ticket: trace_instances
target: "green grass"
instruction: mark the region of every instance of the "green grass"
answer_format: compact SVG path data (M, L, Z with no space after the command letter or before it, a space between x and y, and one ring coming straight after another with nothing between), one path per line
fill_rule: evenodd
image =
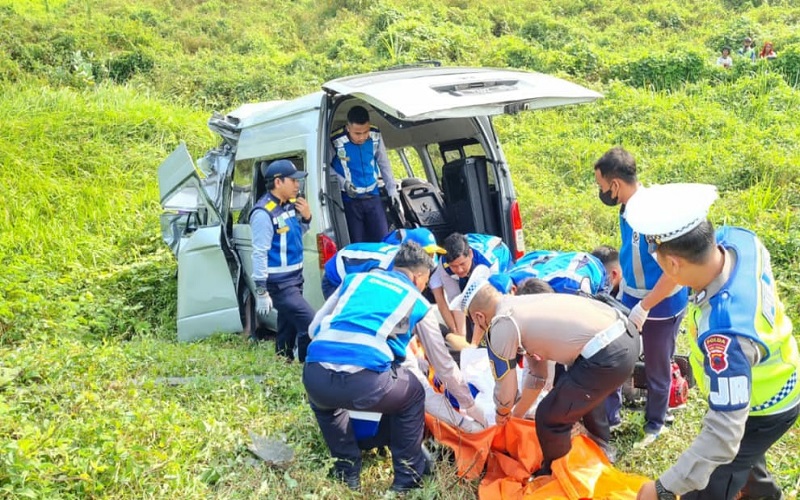
M512 0L466 2L330 0L324 2L124 1L0 1L0 317L0 369L0 417L0 498L348 498L349 492L324 477L330 460L302 391L299 367L277 361L270 344L250 345L233 335L188 345L175 342L176 264L160 240L157 166L183 139L195 157L217 142L204 125L212 110L227 111L244 102L300 96L334 77L432 58L451 64L515 67L555 73L604 92L606 98L596 104L499 118L496 123L520 198L528 248L583 249L618 241L616 213L598 202L591 165L610 146L621 144L635 153L644 183L683 181L712 182L723 194L711 213L716 222L744 225L757 231L772 252L775 273L790 315L800 322L800 128L796 119L800 103L800 7L790 1L708 0L689 4L671 1L573 0L534 3ZM618 441L621 470L655 476L669 467L698 431L705 405L693 391L690 405L663 439L644 451L630 449L639 432L632 411ZM712 66L721 44L736 45L743 34L774 41L780 58L772 64L738 64L728 73ZM769 454L770 465L790 498L800 490L799 430L796 426ZM297 451L295 461L287 470L272 470L257 462L245 448L249 431L284 439ZM434 481L412 498L472 498L478 483L460 481L445 463ZM365 463L363 498L379 497L392 481L389 460L371 454ZM169 386L162 377L196 377L189 385Z

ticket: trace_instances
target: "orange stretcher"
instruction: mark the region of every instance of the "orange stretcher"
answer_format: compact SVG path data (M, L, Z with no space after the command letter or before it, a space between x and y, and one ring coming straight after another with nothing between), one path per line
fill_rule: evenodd
M437 441L449 447L454 451L459 475L466 479L476 479L486 470L479 487L479 498L483 500L533 500L560 499L577 500L590 498L594 499L633 500L642 484L649 480L645 477L620 471L612 466L601 449L587 437L579 435L572 438L572 451L552 464L553 476L539 478L529 483L528 478L540 467L542 456L536 433L535 421L512 418L503 426L493 426L478 433L471 434L460 431L426 413L426 425Z

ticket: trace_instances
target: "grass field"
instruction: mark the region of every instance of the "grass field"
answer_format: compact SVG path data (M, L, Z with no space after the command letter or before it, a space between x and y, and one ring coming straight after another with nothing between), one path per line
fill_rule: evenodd
M535 3L518 0L375 1L175 0L171 2L108 0L0 1L0 389L0 498L348 498L349 492L324 477L330 460L303 394L299 367L276 360L270 343L250 345L237 336L223 336L188 345L175 342L176 264L160 239L156 167L183 139L195 157L216 143L204 124L213 110L228 111L245 102L300 96L335 77L434 58L446 64L514 67L556 74L603 92L606 99L591 105L503 117L495 121L521 201L528 248L583 249L618 241L615 212L598 202L591 164L611 146L621 144L636 154L644 183L690 181L715 183L722 195L710 214L715 222L742 225L757 231L771 251L775 274L790 316L800 322L800 121L800 7L793 1L729 0L676 1L568 0ZM621 469L655 477L669 467L698 431L705 404L692 392L691 403L664 438L646 450L631 449L638 435L637 412L629 412L618 442ZM796 425L769 454L769 463L790 499L800 492L800 433ZM283 439L297 451L294 463L286 471L266 468L247 452L248 430ZM744 35L774 42L779 59L751 64L738 59L731 71L713 65L723 44L736 48ZM412 498L472 499L478 485L459 480L445 463L436 478ZM392 481L389 459L370 455L365 466L363 498L379 497ZM191 377L187 384L169 385L164 377Z

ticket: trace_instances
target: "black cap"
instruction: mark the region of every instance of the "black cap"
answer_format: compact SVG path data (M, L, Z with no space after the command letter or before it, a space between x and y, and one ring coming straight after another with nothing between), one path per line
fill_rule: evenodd
M270 180L274 178L289 178L298 179L305 178L308 174L308 172L298 171L294 165L290 160L282 159L274 161L268 165L263 161L261 165L261 171L263 176L266 180Z

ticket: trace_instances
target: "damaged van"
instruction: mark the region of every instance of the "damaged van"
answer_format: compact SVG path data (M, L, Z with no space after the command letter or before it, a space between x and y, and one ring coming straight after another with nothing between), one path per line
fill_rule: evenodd
M264 193L265 185L258 168L261 163L287 158L308 174L303 190L313 213L310 231L304 236L304 293L314 308L323 303L320 286L321 268L337 250L350 243L339 182L330 164L333 154L330 133L345 125L348 110L358 104L368 109L371 123L380 129L394 169L401 205L390 204L385 188L381 190L391 228L427 226L440 241L452 232L493 234L503 238L516 258L525 253L523 227L510 170L491 120L495 115L590 102L602 97L599 93L567 81L539 73L497 69L453 67L409 67L335 79L323 85L321 91L291 100L246 104L225 115L214 114L207 124L220 138L219 145L195 162L183 143L158 168L162 235L178 260L177 332L180 340L196 340L215 333L243 331L252 335L260 328L274 329L276 312L263 319L255 314L251 268L251 232L248 219L252 204Z

